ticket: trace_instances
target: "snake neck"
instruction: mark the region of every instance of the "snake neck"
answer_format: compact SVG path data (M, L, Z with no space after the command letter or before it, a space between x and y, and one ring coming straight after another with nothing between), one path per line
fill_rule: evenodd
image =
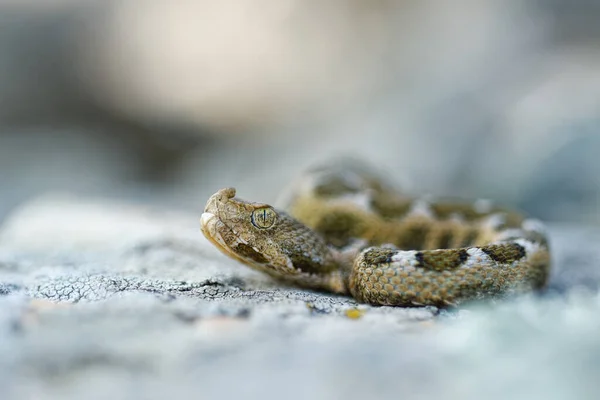
M274 274L273 271L265 271L274 277L289 284L309 289L326 291L337 294L350 294L350 279L353 268L354 261L358 256L359 252L358 248L337 249L333 247L328 247L326 255L321 259L320 267L310 271L304 271L300 268L294 269L299 273L296 275L286 275Z
M272 270L266 269L262 271L265 272L281 282L289 285L314 290L320 290L338 294L350 294L349 288L351 268L343 267L330 272L319 274L309 274L289 275L283 276L279 274L274 274Z

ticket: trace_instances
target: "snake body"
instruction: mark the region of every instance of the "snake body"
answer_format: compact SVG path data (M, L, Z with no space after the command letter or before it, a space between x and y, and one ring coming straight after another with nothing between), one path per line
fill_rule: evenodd
M543 224L513 211L494 206L491 202L479 200L471 203L443 201L405 196L371 172L359 168L340 166L313 169L297 182L284 204L285 211L267 204L244 201L235 197L236 191L232 188L222 189L209 198L201 219L202 232L221 251L249 266L286 283L306 288L352 295L357 301L377 305L410 306L432 305L439 306L454 306L466 301L503 297L516 293L540 289L547 283L550 266L550 254Z

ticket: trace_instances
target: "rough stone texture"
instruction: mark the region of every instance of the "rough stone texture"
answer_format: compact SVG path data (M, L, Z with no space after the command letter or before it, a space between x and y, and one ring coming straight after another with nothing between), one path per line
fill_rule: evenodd
M178 214L100 200L93 201L64 196L49 196L30 202L11 214L0 229L0 385L3 399L83 399L223 398L350 399L385 398L504 399L508 398L593 399L600 395L600 294L600 229L569 226L551 226L551 237L556 262L548 292L542 295L526 296L502 303L474 305L458 310L362 306L347 298L281 287L265 277L226 258L204 240L198 228L198 215Z

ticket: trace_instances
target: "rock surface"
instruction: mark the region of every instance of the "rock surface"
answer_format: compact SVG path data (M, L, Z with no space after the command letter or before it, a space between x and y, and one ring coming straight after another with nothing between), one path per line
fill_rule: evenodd
M474 305L457 310L363 306L348 298L283 287L221 255L205 241L199 230L198 215L151 210L139 206L65 196L46 196L30 202L13 212L0 228L0 385L3 399L82 399L225 398L348 399L387 398L504 399L508 398L593 399L600 395L600 298L600 229L571 226L551 226L551 235L555 263L549 290L541 295L525 296L504 302Z

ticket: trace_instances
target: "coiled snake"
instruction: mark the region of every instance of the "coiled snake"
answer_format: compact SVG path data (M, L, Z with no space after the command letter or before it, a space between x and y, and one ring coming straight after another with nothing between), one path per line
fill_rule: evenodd
M550 255L543 225L539 221L525 218L519 213L497 207L487 201L463 203L410 198L396 191L374 174L363 169L343 165L313 169L295 185L285 205L286 212L266 204L249 202L236 198L234 188L222 189L210 197L201 218L202 232L213 244L230 257L286 283L306 288L351 295L358 301L376 305L417 306L421 305L452 306L471 300L503 297L515 293L544 288L549 275Z

